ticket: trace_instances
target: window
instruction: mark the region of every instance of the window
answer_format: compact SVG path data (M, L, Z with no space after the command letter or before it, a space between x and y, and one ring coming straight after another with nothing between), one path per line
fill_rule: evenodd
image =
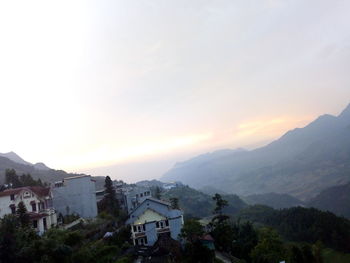
M16 208L15 205L11 205L10 207L12 215L13 214L17 213L16 212Z
M156 228L164 228L169 225L167 219L166 221L162 221L156 222Z
M32 211L35 212L36 212L37 208L36 203L32 203L31 206L32 204Z
M146 231L145 224L141 225L143 226L143 231Z
M142 194L141 192L140 197L143 197L143 193Z
M33 220L33 228L37 228L38 227L38 223L37 220Z
M43 218L43 223L45 231L47 229L47 225L46 218Z
M137 229L135 225L133 227L133 231L136 232L137 232Z
M15 195L13 194L10 195L10 200L14 200L15 199Z

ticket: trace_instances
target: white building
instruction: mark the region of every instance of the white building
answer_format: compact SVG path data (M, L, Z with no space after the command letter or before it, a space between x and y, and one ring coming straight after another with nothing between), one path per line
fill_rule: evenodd
M48 229L57 224L57 218L56 213L52 206L52 194L50 188L46 188L38 186L31 186L27 187L24 187L12 189L8 189L0 193L0 216L1 218L8 214L15 214L19 203L23 202L26 208L29 215L30 220L34 229L40 234L44 233Z
M52 188L53 198L53 205L57 211L63 215L71 214L75 213L79 215L84 218L93 218L97 216L97 207L96 198L95 181L88 175L81 176L77 176L64 178L62 181L56 182Z
M160 236L164 235L178 241L180 240L179 234L180 235L183 224L184 224L182 211L178 209L172 209L170 204L167 202L148 197L137 207L130 213L129 218L126 223L131 225L131 234L134 245L149 246L153 246Z

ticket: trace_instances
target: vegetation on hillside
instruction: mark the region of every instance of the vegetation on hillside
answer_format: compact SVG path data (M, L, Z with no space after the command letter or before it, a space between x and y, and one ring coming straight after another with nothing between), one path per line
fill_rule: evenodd
M324 190L318 195L307 203L309 206L314 207L321 210L328 211L332 212L338 215L350 218L350 183L338 186L331 187Z
M46 186L46 183L42 183L41 179L36 180L32 178L33 177L29 174L23 174L20 176L19 177L14 169L6 169L5 176L5 182L7 185L11 185L12 188L15 188L27 186Z
M184 211L185 217L189 218L193 217L198 218L208 217L213 215L213 211L215 207L215 200L213 200L211 196L203 193L187 186L179 186L173 188L169 190L164 190L161 195L162 199L171 200L171 198L177 198L179 207ZM223 195L222 197L228 202L228 206L223 209L224 213L230 215L234 215L238 213L241 209L247 206L237 195Z
M320 241L326 246L337 250L346 252L350 251L350 221L344 218L339 217L329 212L323 212L313 208L306 208L298 207L279 210L275 210L269 207L259 205L255 205L242 210L237 217L246 220L263 224L274 228L286 239L291 241L315 243L315 242Z
M304 204L302 201L290 195L286 194L271 193L267 193L265 194L258 194L242 197L243 200L250 205L260 204L261 205L266 205L276 209L287 208L298 206L303 206Z

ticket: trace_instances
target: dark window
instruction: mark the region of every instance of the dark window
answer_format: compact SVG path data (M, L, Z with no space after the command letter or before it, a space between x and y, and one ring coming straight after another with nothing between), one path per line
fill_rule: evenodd
M133 231L136 232L137 230L136 226L133 226Z
M165 222L166 227L167 226L169 226L169 221L167 219Z
M11 206L10 209L11 209L11 213L14 214L16 213L16 207L15 206Z
M138 245L138 239L135 239L135 245Z
M46 218L43 218L43 223L45 231L47 229L47 225Z
M33 203L32 206L32 210L34 213L37 209L35 208L37 208L36 203Z
M13 194L11 194L10 197L11 200L14 200L15 199L15 195Z
M141 192L140 197L143 197L143 193L142 194Z
M143 225L143 231L146 231L145 225Z
M159 222L156 222L156 228L159 228Z
M148 244L147 236L145 236L144 239L144 243L147 244Z
M33 220L33 228L37 228L38 227L38 223L37 220Z

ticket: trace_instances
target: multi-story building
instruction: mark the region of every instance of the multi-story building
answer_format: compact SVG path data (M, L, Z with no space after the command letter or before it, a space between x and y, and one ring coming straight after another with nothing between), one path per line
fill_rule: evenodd
M52 188L53 198L53 205L57 211L63 215L71 214L75 213L79 215L84 218L93 218L97 216L97 207L96 198L95 181L88 175L84 175L78 176L64 178L62 181L56 182Z
M134 245L151 246L155 244L155 243L162 234L170 237L175 240L179 240L179 236L183 225L183 214L181 210L177 209L172 209L170 204L167 202L148 197L129 214L129 218L126 223L131 225L131 234Z
M25 206L31 222L32 226L36 230L38 234L42 234L48 229L57 224L57 216L52 204L52 193L50 188L46 188L38 186L27 186L29 187L24 187L12 189L8 189L0 193L0 218L8 214L15 214L19 203L22 202Z
M118 187L117 190L117 196L122 198L121 203L124 208L128 213L129 214L146 199L151 197L151 190L148 188L144 187L132 186L134 187L125 188L122 190L122 194L120 196L118 193Z

